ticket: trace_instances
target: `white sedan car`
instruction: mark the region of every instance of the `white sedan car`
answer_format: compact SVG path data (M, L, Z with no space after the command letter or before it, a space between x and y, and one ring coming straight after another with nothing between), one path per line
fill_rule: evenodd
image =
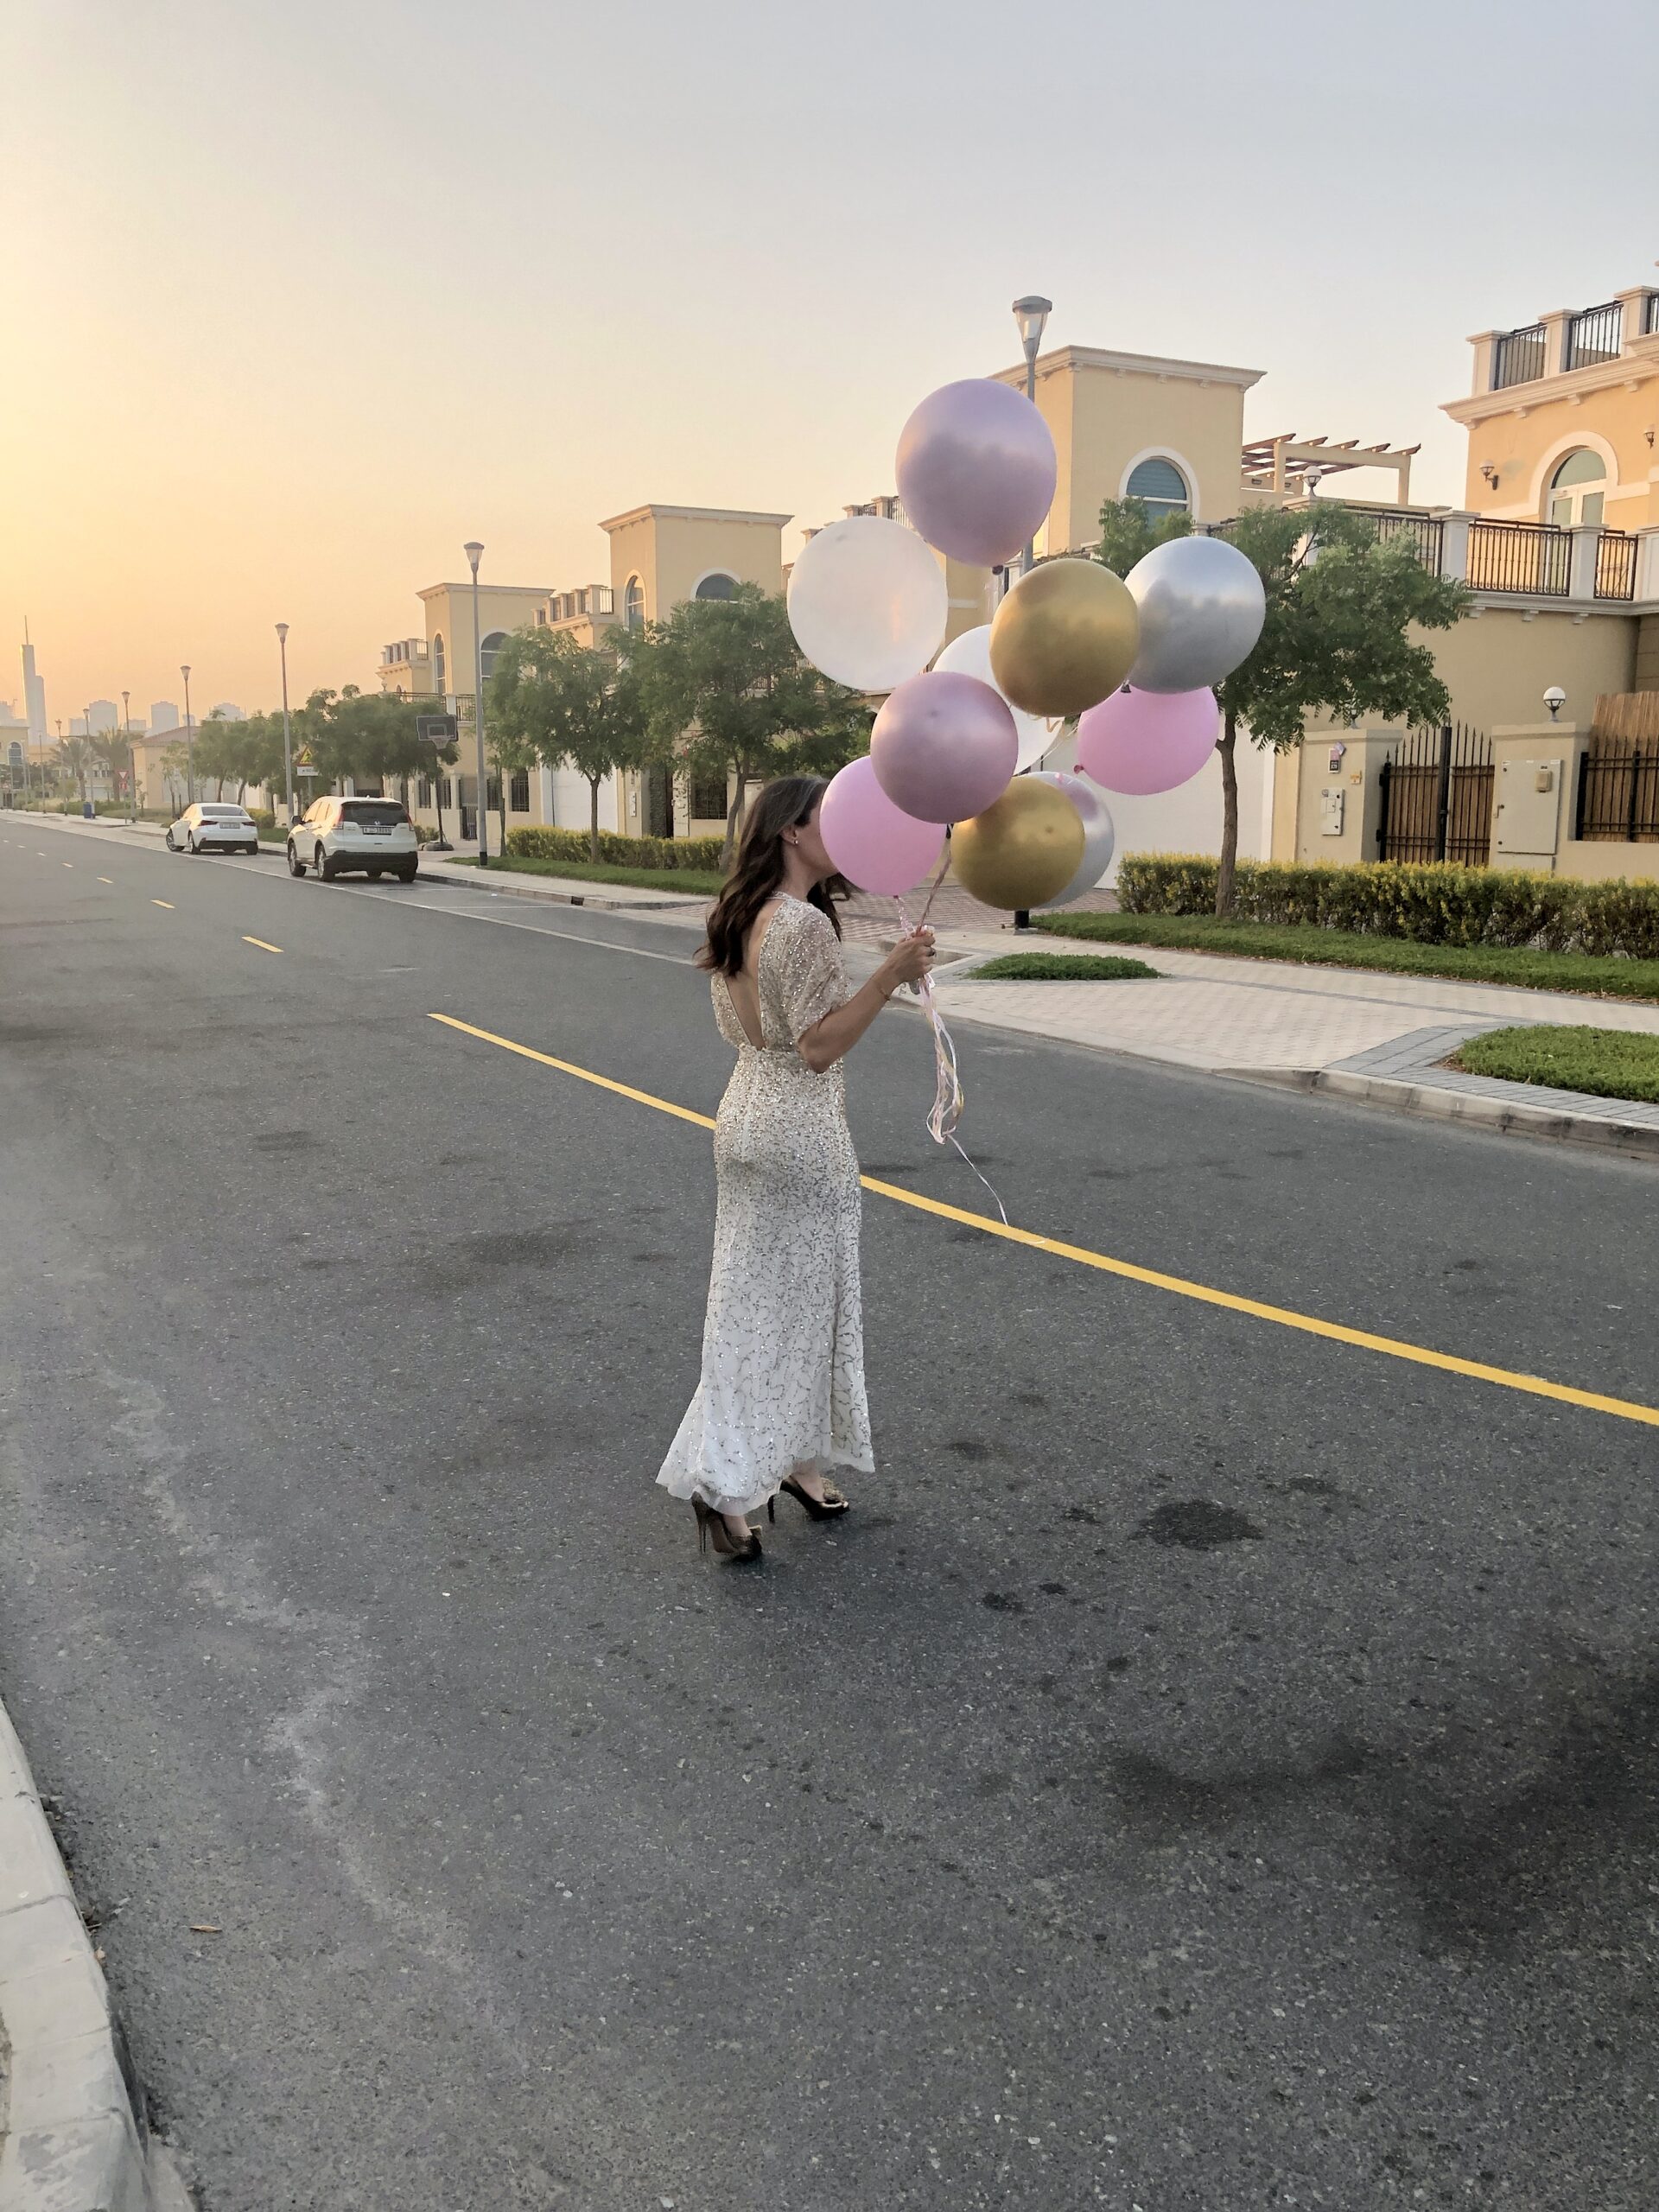
M319 880L327 881L346 871L362 872L375 879L391 873L406 883L415 880L418 866L418 841L407 808L394 799L330 796L316 800L290 831L286 849L289 872L297 878L314 868Z
M199 854L213 851L238 851L257 854L257 828L247 810L238 804L195 803L189 806L167 830L165 841L168 849Z

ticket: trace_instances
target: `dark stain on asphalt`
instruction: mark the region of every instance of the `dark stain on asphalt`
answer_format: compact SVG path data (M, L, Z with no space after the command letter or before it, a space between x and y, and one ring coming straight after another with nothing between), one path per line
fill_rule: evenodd
M1148 1539L1159 1546L1207 1550L1239 1541L1263 1540L1264 1531L1239 1511L1207 1499L1171 1501L1155 1509L1134 1532L1136 1539Z
M1021 1615L1026 1610L1023 1601L1009 1594L995 1591L988 1591L982 1595L982 1602L984 1606L995 1611Z
M948 1440L946 1448L960 1458L972 1463L982 1462L991 1458L995 1447L979 1439L959 1438Z
M1622 1845L1646 1851L1659 1805L1659 1658L1649 1658L1643 1671L1618 1678L1590 1654L1554 1685L1564 1713L1554 1741L1521 1787L1480 1802L1442 1802L1418 1818L1395 1853L1395 1866L1419 1904L1425 1948L1432 1954L1509 1950L1547 1913L1557 1915L1586 1888L1593 1899L1603 1879L1618 1869Z
M255 1149L268 1154L290 1154L319 1147L321 1141L312 1132L303 1129L270 1131L257 1134L252 1140Z
M1165 1762L1141 1751L1127 1751L1113 1755L1106 1764L1126 1811L1137 1824L1156 1833L1159 1840L1169 1840L1195 1827L1217 1827L1263 1807L1276 1806L1355 1779L1371 1762L1368 1749L1338 1732L1301 1758L1223 1769L1211 1775L1183 1774Z
M444 1248L423 1287L429 1291L444 1295L485 1282L497 1271L548 1268L570 1256L583 1243L594 1224L590 1217L578 1217L530 1230L474 1234L456 1240Z

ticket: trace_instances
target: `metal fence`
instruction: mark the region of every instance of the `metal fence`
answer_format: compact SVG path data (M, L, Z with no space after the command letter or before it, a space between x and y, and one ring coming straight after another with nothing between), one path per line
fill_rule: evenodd
M1631 601L1634 597L1637 547L1637 538L1619 531L1604 531L1598 540L1593 595L1599 600Z
M1570 533L1553 524L1476 520L1470 524L1467 581L1473 588L1567 597L1570 581L1572 539Z
M1461 723L1412 732L1395 747L1380 772L1379 857L1385 861L1429 862L1448 861L1474 866L1489 864L1495 765L1489 735Z
M1659 742L1641 743L1593 736L1591 746L1580 760L1574 836L1584 842L1659 842Z
M1379 542L1400 538L1409 540L1421 564L1433 574L1440 574L1443 564L1444 524L1440 518L1423 515L1377 512L1372 518Z
M1541 323L1509 332L1498 339L1494 352L1492 387L1495 391L1541 378L1546 374L1545 352L1546 345L1545 327Z
M1573 315L1568 325L1566 366L1570 370L1618 359L1622 348L1623 304L1616 301Z

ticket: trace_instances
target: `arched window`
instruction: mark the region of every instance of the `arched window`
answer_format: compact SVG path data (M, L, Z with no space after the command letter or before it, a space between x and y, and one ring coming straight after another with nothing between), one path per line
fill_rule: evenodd
M441 696L446 693L445 670L445 645L442 633L435 634L432 643L432 664L435 692Z
M1599 525L1603 519L1606 470L1600 456L1588 448L1580 448L1567 455L1556 468L1550 481L1548 507L1548 521L1561 526Z
M499 631L486 635L481 641L480 656L482 678L486 684L493 675L499 650L506 641L506 633Z
M1142 502L1154 519L1189 508L1191 502L1187 482L1181 471L1171 460L1162 456L1152 456L1139 462L1130 474L1125 489L1125 497Z
M724 572L715 572L703 577L696 587L694 596L697 601L729 601L734 598L737 587L736 579Z
M643 629L645 619L645 600L643 583L638 575L629 578L625 589L624 601L624 613L625 626L631 631Z

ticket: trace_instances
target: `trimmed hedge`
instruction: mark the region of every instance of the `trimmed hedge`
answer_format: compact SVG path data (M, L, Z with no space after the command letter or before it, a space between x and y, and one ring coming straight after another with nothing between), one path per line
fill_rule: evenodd
M689 870L721 873L724 840L718 837L674 839L629 836L601 831L599 839L599 860L608 866L665 871ZM507 851L529 859L587 863L592 860L590 839L587 831L542 827L523 827L509 830L506 841Z
M1240 860L1236 870L1237 919L1264 924L1308 925L1435 944L1537 949L1593 956L1659 958L1659 883L1618 879L1598 882L1513 870L1471 868L1447 863L1286 863ZM1121 911L1138 914L1213 915L1218 862L1201 855L1126 855L1120 868L1117 887Z

